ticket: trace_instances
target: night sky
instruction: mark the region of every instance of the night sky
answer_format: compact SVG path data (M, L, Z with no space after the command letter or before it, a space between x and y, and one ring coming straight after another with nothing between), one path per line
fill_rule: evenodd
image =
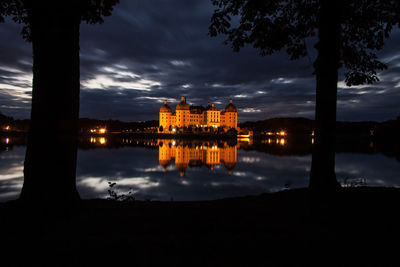
M157 0L143 0L133 1L121 0L111 16L106 18L104 25L81 25L81 98L80 117L133 121L158 119L158 110L165 98L174 110L181 95L186 96L189 104L206 105L208 100L223 109L231 97L238 108L238 118L240 122L278 117L314 117L315 79L312 66L315 56L313 45L314 40L309 40L309 50L310 56L297 61L290 61L285 53L280 53L266 57L259 56L258 51L248 46L239 53L232 52L231 48L223 44L224 36L214 38L208 37L208 27L214 8L208 0ZM400 30L395 30L386 44L385 49L379 52L379 58L388 65L389 69L380 73L381 82L368 86L346 87L343 82L339 82L338 108L338 120L376 120L380 121L394 118L400 114L399 98L400 94ZM31 45L23 40L20 34L21 26L8 20L0 26L0 112L18 119L29 118L31 97L32 63Z

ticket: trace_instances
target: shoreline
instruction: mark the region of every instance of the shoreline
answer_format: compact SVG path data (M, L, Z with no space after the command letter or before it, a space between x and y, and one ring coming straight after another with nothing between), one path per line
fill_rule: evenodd
M397 260L397 246L392 244L400 237L398 207L400 197L400 188L362 187L340 189L335 201L330 200L320 202L317 209L311 207L308 188L288 190L254 196L207 201L185 202L169 202L147 201L120 202L98 199L81 201L78 209L66 211L42 211L37 207L24 208L16 202L0 203L0 210L4 218L0 222L0 227L6 230L3 236L3 242L8 245L5 251L32 252L35 248L43 252L59 257L65 265L70 266L109 262L111 265L121 260L142 266L162 265L167 266L307 266L314 261L322 266L384 266ZM39 263L46 262L46 258L40 258Z

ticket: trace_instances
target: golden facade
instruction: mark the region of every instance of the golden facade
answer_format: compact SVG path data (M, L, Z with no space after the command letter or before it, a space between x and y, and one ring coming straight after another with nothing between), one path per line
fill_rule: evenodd
M174 133L181 128L189 127L196 128L202 128L209 127L216 128L221 127L227 130L233 128L237 130L237 109L233 104L231 98L229 103L224 110L219 110L212 104L208 103L207 107L190 105L190 106L186 103L186 99L182 96L181 101L176 107L176 111L172 113L172 109L168 105L165 99L164 105L160 108L159 117L159 132L166 133Z
M231 174L237 162L237 146L230 146L225 142L223 146L205 142L196 144L188 143L176 144L176 141L172 140L158 140L159 152L159 164L164 168L164 172L174 159L175 167L180 173L181 177L182 177L188 167L197 167L205 165L209 170L213 170L215 166L223 163L229 174Z

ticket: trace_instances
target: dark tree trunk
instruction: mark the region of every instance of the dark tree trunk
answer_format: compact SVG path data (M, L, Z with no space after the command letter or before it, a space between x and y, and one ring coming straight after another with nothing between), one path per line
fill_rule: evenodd
M316 77L316 100L315 119L316 123L315 130L315 139L314 148L312 156L312 162L310 178L310 189L314 191L326 192L335 190L340 186L336 180L335 169L336 110L338 73L340 54L340 40L341 36L340 15L340 1L321 0L321 6L319 18L319 41L316 47L318 51L318 56L315 63Z
M56 2L46 1L47 5L41 4L32 4L28 8L28 14L30 21L33 52L33 84L31 122L24 167L24 182L20 199L30 201L42 201L54 203L70 203L80 198L76 189L77 136L78 130L80 77L79 64L79 36L80 18L73 7L68 7L68 3L61 4Z

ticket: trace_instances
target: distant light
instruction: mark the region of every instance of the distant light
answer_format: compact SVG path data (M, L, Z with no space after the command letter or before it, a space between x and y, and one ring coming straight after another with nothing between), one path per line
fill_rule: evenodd
M10 126L8 124L5 128L5 130L8 130L6 131L10 130Z
M6 138L5 141L6 144L9 144L9 138Z
M99 131L99 133L106 133L106 129L104 128L100 128Z
M106 143L106 139L103 137L101 138L100 139L100 144L105 144Z
M282 138L280 141L281 146L282 145L285 145L286 142L285 139Z
M281 131L280 134L282 136L286 135L286 132L285 131Z

